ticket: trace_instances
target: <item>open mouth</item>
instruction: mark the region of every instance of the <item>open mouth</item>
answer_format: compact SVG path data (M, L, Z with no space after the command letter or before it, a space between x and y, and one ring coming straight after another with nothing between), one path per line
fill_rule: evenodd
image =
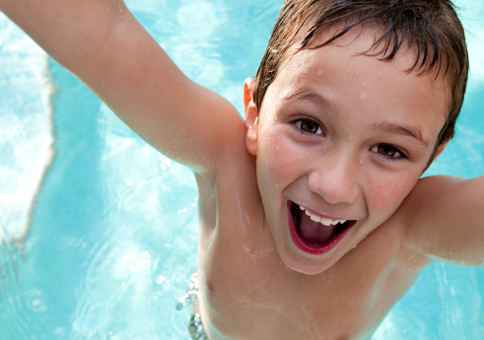
M347 233L355 224L356 220L338 220L322 219L310 213L306 210L293 202L288 201L288 218L292 237L296 245L302 250L311 254L322 254L328 252L336 246Z

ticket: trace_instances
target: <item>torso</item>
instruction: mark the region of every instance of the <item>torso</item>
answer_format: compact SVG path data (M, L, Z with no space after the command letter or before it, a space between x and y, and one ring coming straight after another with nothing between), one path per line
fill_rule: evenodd
M391 218L372 233L356 247L325 272L315 275L308 275L293 271L285 266L279 256L269 229L265 224L262 206L256 182L254 161L241 150L239 155L235 154L223 167L214 187L198 177L200 191L201 235L199 255L202 318L206 331L213 340L225 339L278 340L310 339L327 340L368 340L389 310L414 282L423 266L411 253L402 241L402 228L395 218Z

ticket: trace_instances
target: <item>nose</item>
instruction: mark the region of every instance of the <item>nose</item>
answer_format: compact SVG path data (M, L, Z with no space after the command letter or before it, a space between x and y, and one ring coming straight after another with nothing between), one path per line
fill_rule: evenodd
M351 155L343 155L339 154L332 157L325 157L316 163L309 175L308 182L309 189L321 196L329 203L335 204L338 203L352 203L356 202L359 193L358 176L359 167L352 160Z

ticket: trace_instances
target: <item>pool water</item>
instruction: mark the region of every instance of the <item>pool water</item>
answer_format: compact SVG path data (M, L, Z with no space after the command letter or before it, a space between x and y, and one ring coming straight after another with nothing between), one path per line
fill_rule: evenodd
M197 192L193 176L188 170L159 154L125 126L103 103L73 76L48 57L0 13L0 340L35 339L188 339L187 326L191 307L179 308L191 275L197 268L198 221L197 216ZM187 75L226 97L242 112L242 85L245 78L254 75L265 48L281 2L252 0L142 1L128 0L127 6ZM437 263L427 268L412 288L391 311L374 336L374 340L399 339L479 339L484 337L484 270ZM484 104L484 25L480 19L484 16L484 3L479 0L457 0L467 30L471 57L471 77L463 112L458 124L456 137L427 173L472 177L484 174L484 120L481 115Z

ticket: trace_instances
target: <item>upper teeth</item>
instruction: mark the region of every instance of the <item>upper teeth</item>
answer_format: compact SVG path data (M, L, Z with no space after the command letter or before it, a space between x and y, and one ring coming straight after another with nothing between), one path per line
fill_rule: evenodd
M302 206L299 206L301 210L305 211L306 215L309 216L312 221L321 223L322 224L325 226L335 225L339 223L344 223L348 220L334 220L327 218L322 218L318 216L313 214L307 210L307 209Z

